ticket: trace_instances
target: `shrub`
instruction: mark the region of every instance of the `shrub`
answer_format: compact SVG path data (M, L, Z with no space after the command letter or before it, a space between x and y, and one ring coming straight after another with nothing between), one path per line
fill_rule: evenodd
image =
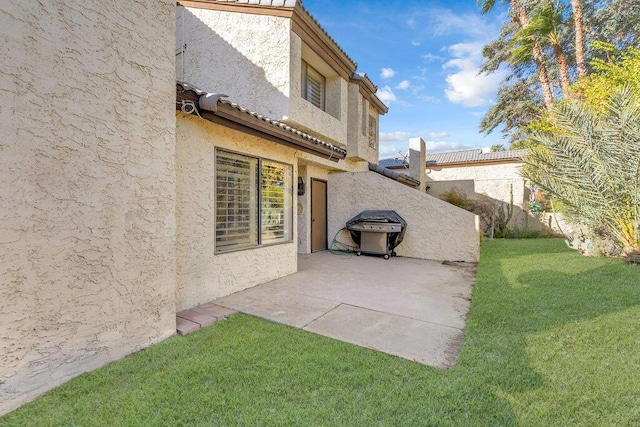
M483 234L487 236L491 236L492 227L494 227L494 237L503 237L507 230L507 226L513 214L513 192L511 188L511 200L509 204L493 199L484 194L471 198L456 187L454 187L440 195L441 199L456 206L474 213L480 217Z

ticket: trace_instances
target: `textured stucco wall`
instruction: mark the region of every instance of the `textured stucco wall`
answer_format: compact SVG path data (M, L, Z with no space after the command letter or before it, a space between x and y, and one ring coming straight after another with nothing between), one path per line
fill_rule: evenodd
M349 125L347 131L347 143L348 157L351 158L364 160L363 153L360 153L359 146L360 141L364 138L362 131L363 104L366 104L359 90L359 85L352 83L350 83L348 87L348 102L349 106L348 113L348 121Z
M510 188L513 184L513 196L514 204L521 207L528 199L525 194L525 183L524 179L520 174L522 163L507 163L503 164L497 164L481 165L462 167L453 167L433 168L427 176L428 181L444 181L473 180L475 184L475 194L485 194L490 197L508 203L510 200Z
M478 193L475 192L475 182L472 180L456 180L454 181L430 181L426 183L431 187L427 190L427 193L435 197L442 198L443 194L448 192L455 188L465 194L473 196Z
M0 219L0 415L82 372L90 370L175 334L175 123L173 105L175 96L174 53L174 1L135 0L114 4L76 0L35 2L6 0L0 5Z
M335 70L333 70L308 48L303 46L302 40L295 34L291 32L290 55L290 108L286 122L292 126L308 132L329 142L346 147L347 143L348 115L348 82L337 75ZM302 63L303 59L315 68L327 78L327 94L326 99L327 111L323 111L306 100L302 96Z
M379 143L374 147L370 147L368 134L369 130L368 120L370 115L376 119L377 131L379 130L379 114L362 96L359 89L359 85L350 82L348 92L348 97L349 107L348 116L349 120L348 127L348 142L347 149L349 158L373 163L377 164L379 155Z
M424 259L475 262L479 260L479 233L476 216L466 211L373 172L355 172L353 173L337 173L329 175L328 190L328 214L329 218L328 233L331 237L343 227L348 220L363 210L378 209L393 209L407 221L408 227L404 240L396 250L399 256L404 256ZM352 243L349 235L344 230L338 240L347 243Z
M229 95L233 102L274 119L279 120L289 115L290 67L290 47L291 23L289 19L271 16L190 8L184 8L184 40L187 46L184 55L184 68L177 70L183 72L184 80L204 90Z
M205 121L197 117L178 113L176 126L177 200L177 275L178 279L177 298L177 310L182 310L296 272L297 268L296 222L294 217L294 241L287 243L226 253L215 253L215 149L222 148L244 154L265 158L293 165L295 183L296 179L296 151L292 149ZM296 195L294 191L293 204L295 216Z

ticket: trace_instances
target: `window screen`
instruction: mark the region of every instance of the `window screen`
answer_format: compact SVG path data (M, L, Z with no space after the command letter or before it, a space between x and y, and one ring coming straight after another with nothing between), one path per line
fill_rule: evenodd
M317 107L323 110L325 109L325 78L313 68L303 61L303 97Z
M216 252L221 252L276 243L292 241L293 237L292 207L293 193L293 166L281 163L218 150L216 154L215 188L216 192Z
M225 152L216 154L216 251L222 251L258 245L257 234L258 213L257 208L257 193L258 159Z
M263 160L261 167L261 207L262 243L265 244L291 240L292 236L292 170L291 166L287 166L279 163Z
M369 132L368 136L369 140L369 147L374 148L378 147L377 146L377 122L376 118L370 115L369 116Z

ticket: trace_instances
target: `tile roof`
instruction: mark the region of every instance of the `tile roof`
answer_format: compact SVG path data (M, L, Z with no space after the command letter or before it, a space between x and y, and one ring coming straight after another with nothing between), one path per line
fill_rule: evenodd
M469 150L441 153L426 153L426 162L427 166L458 164L485 162L492 162L504 160L511 161L520 160L526 155L526 150L509 150L497 152L491 152L487 153L480 149L473 149ZM409 164L407 160L402 158L390 158L388 159L381 159L379 162L380 166L393 169L408 168Z
M294 7L298 2L301 3L301 1L295 0L215 0L221 3L232 3L245 4L266 6L283 7Z
M379 161L379 165L386 168L407 168L409 167L409 163L404 159L396 158L391 158L387 159L382 159Z
M522 159L527 151L523 150L510 150L486 153L481 149L474 149L470 150L442 153L426 154L426 161L427 165L457 164L466 163L470 163L505 160L513 160Z
M373 163L369 163L369 171L375 172L388 178L396 181L400 183L408 186L412 188L418 188L420 185L420 181L413 178L405 174L394 171L379 165Z
M294 137L307 141L312 144L323 148L335 153L336 158L345 158L347 153L345 149L319 139L307 134L279 121L271 119L258 113L238 105L226 99L227 95L214 93L208 93L188 83L179 81L176 84L176 92L181 93L187 91L193 91L198 97L198 107L204 110L216 112L219 105L223 105L241 113L248 118L255 119L279 130L284 131ZM196 114L198 110L192 111L182 108L183 112L192 114Z

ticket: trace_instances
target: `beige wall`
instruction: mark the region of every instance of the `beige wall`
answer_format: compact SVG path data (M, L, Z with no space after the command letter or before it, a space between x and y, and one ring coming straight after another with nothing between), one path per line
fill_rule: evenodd
M396 250L399 256L438 260L477 262L479 258L479 233L476 215L442 201L373 172L355 172L353 173L337 173L329 175L328 196L328 210L329 214L328 235L332 238L345 224L352 217L364 210L379 209L394 210L407 221L408 225L404 240ZM341 242L352 243L350 236L344 230L339 237Z
M177 189L177 311L183 310L250 287L296 272L297 268L297 257L295 208L297 203L295 190L293 199L294 219L294 239L288 243L224 253L215 253L215 149L222 148L240 153L273 160L293 165L295 184L297 164L296 151L287 147L214 124L194 116L177 113L176 135Z
M178 78L209 92L225 93L234 102L273 119L280 120L289 115L290 77L290 52L291 24L289 19L272 16L191 8L184 8L184 41L187 47L184 53L184 69L179 62L177 72Z
M291 33L290 54L290 106L287 117L282 118L292 126L332 143L347 147L348 114L348 82L339 76L336 72L308 47L304 44L298 35ZM326 80L326 107L324 111L313 105L302 97L302 63L303 59L324 76Z
M177 36L184 37L185 50L176 63L177 77L209 92L215 92L227 94L233 102L273 119L283 121L298 129L338 145L347 145L348 102L347 95L348 83L303 43L299 36L291 32L291 19L272 16L191 8L185 8L182 14L184 31ZM303 58L326 77L326 111L321 110L302 98L301 88L302 62Z
M173 24L175 3L171 1L135 0L113 4L77 0L38 2L6 0L0 4L0 188L0 415L77 375L152 344L175 333L175 225L174 104L175 92Z
M431 185L430 181L453 181L474 180L475 194L485 194L491 198L509 203L510 199L510 189L513 185L513 195L514 205L521 207L528 201L528 196L525 191L525 183L524 178L520 175L522 163L511 162L513 163L478 165L462 167L450 167L432 168L428 166L426 168L431 170L427 175L427 184ZM429 193L434 193L442 189L446 190L446 182L436 186Z
M373 148L369 146L369 140L368 136L369 126L368 127L369 114L375 118L378 129L380 117L377 111L369 105L362 95L358 84L349 83L348 101L349 109L348 143L347 147L348 153L348 158L356 160L360 160L377 164L379 143Z

